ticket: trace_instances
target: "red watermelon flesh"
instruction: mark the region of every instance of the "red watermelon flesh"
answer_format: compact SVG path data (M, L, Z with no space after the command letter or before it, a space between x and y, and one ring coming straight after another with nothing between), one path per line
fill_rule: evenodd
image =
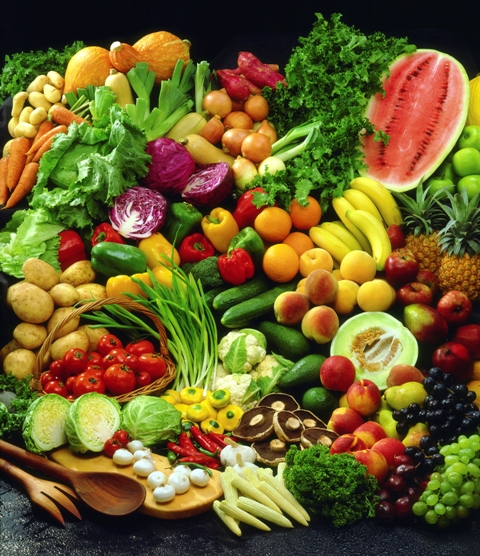
M373 134L362 138L365 161L368 167L362 174L380 182L390 190L403 191L412 189L433 173L453 148L464 127L468 110L470 88L468 76L462 65L449 55L434 50L420 49L413 54L400 56L390 67L390 74L383 83L385 96L378 92L368 104L366 115L376 128L385 132L390 138L386 146L383 141L374 141Z

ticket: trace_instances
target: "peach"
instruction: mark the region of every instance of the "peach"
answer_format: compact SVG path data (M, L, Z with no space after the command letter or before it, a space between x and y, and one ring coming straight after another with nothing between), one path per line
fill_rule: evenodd
M338 290L337 295L331 306L340 315L346 315L352 313L357 305L357 296L359 285L354 281L343 279L338 280Z
M374 421L367 421L355 429L352 433L361 438L365 443L367 448L372 448L375 443L382 439L388 437L383 427L378 423Z
M384 312L388 310L395 300L391 286L385 280L376 278L376 279L362 283L357 293L357 302L362 311L369 312Z
M288 326L295 326L301 322L305 314L310 309L310 302L306 294L298 291L290 291L286 292L283 292L276 297L273 308L275 317L278 323Z
M374 414L381 404L381 392L377 385L374 382L367 379L361 379L350 386L346 393L349 406L364 417L367 417Z
M321 305L310 308L304 316L301 322L301 330L307 339L313 340L318 344L324 344L332 340L339 328L339 319L337 314L331 307L324 305Z
M396 455L400 455L404 453L405 449L405 445L398 439L392 438L382 438L373 445L371 449L378 452L382 453L386 460L390 470L394 467L394 458Z
M322 248L318 247L315 247L306 251L300 255L299 264L299 270L302 277L307 277L313 270L320 269L326 270L327 272L331 272L333 268L333 259L329 252Z
M339 407L349 407L346 397L346 393L344 393L339 399Z
M352 453L356 460L367 468L367 475L373 475L381 485L386 479L388 475L388 464L384 455L377 451L368 448L364 450L359 450Z
M396 386L401 385L407 382L416 382L423 383L424 376L420 370L414 366L406 364L397 364L392 367L386 380L386 384L387 388L392 386Z
M362 284L375 278L377 270L374 258L368 253L362 250L353 250L345 255L340 264L340 271L343 278L351 280L358 284Z
M356 411L348 407L339 407L334 409L327 424L327 428L335 432L340 435L351 433L361 425L364 423L363 417L359 415Z
M335 439L330 448L330 454L350 453L354 452L358 450L365 450L366 447L362 439L350 433L351 434L344 434Z
M351 385L355 381L356 373L355 367L351 360L344 356L340 355L334 355L327 358L322 364L320 371L320 380L326 389L342 392L346 392Z
M302 278L297 284L296 289L295 291L303 293L305 293L305 286L306 278Z
M338 290L338 280L333 276L331 272L323 269L317 269L310 272L306 278L305 285L305 292L311 302L315 305L323 305L332 303L336 298Z

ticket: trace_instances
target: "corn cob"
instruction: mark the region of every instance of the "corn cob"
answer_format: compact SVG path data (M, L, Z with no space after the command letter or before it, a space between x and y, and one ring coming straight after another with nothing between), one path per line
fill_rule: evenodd
M283 515L260 503L255 500L242 496L240 496L237 502L237 506L241 509L259 518L262 518L282 527L293 528L293 525L290 520Z
M270 527L260 520L255 517L251 514L239 508L236 504L224 500L219 503L219 509L229 515L233 518L257 528L266 531L271 531Z

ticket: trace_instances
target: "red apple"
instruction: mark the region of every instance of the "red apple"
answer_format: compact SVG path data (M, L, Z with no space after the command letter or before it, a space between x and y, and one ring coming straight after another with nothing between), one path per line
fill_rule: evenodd
M386 279L390 284L396 288L408 283L414 281L419 271L419 264L415 256L411 250L406 248L402 248L394 251L386 258L384 271Z
M469 349L470 352L473 359L480 359L480 324L467 324L458 327L455 332L452 341L457 342L462 344Z
M451 290L443 295L439 300L437 304L437 309L445 318L448 324L458 326L466 324L470 317L473 309L472 303L466 294L457 290Z
M469 350L462 344L457 342L449 341L436 348L432 355L432 365L439 368L445 373L451 374L455 383L464 383L470 381L473 371L473 360Z
M402 248L406 245L404 232L400 226L396 224L392 224L388 226L387 231L390 240L392 251L397 249Z
M423 283L427 285L432 291L434 298L435 298L439 291L439 284L438 277L434 273L429 270L425 269L420 269L414 281Z
M448 324L444 316L435 308L425 304L416 303L408 305L404 308L403 317L404 324L412 333L418 341L433 345L439 345L447 339L448 331Z
M356 375L356 370L354 365L350 359L341 355L334 355L326 358L320 368L320 380L323 386L327 389L342 392L346 392L351 385L355 381Z
M404 307L414 303L422 303L430 306L433 302L433 293L429 286L421 282L417 282L413 281L403 285L397 290L396 299L400 306Z

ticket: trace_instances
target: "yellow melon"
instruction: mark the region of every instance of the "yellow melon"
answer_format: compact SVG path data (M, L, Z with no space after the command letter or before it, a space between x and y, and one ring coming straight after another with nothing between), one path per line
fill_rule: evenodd
M105 84L105 79L108 77L113 66L110 60L109 54L109 50L96 46L88 46L78 51L70 60L65 71L65 92L74 91L75 93L77 89L86 87L87 85L100 86Z
M480 74L479 74L470 81L470 97L468 113L466 125L473 125L480 126Z

